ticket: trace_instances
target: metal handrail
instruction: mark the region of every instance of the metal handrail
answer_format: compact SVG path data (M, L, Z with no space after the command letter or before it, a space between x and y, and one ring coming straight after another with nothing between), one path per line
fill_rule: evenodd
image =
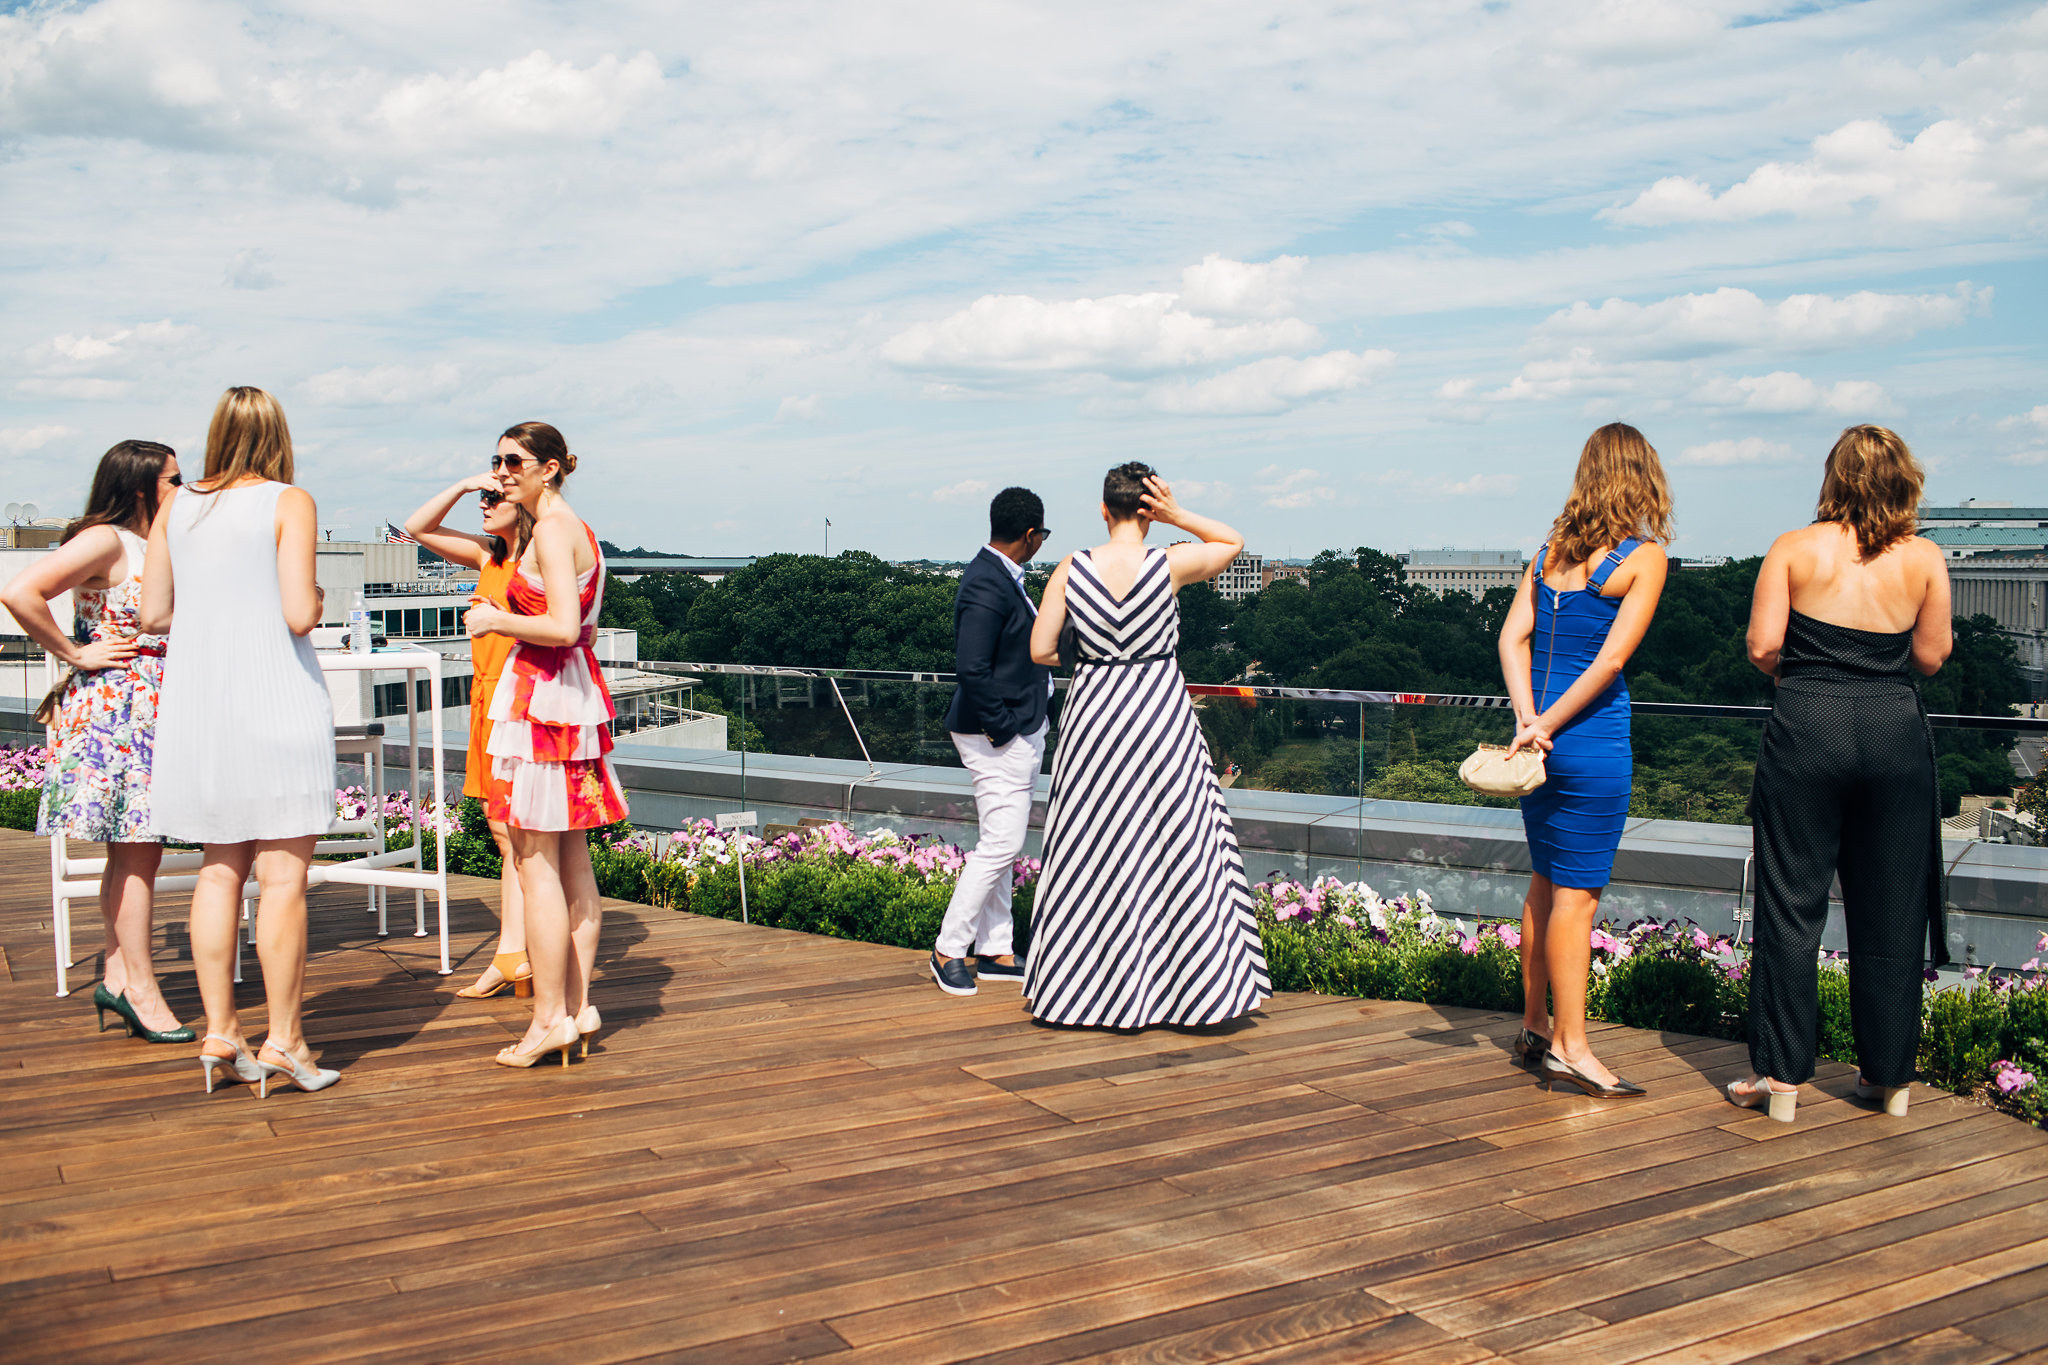
M1506 696L1381 690L1327 689L1253 685L1187 683L1189 695L1254 700L1295 700L1367 705L1413 705L1508 710L1512 701ZM641 671L742 676L952 685L959 681L955 673L657 661L639 661L634 666ZM1632 714L1645 717L1683 717L1756 721L1768 720L1773 710L1767 706L1632 701ZM2048 718L1934 714L1927 717L1932 725L1942 728L2048 733ZM1055 687L1066 687L1071 678L1054 677Z

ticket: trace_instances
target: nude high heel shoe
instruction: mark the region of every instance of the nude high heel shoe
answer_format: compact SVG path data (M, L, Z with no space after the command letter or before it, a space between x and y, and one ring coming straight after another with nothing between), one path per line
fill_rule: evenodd
M588 1058L590 1041L602 1027L601 1015L594 1005L587 1003L574 1017L580 1040L580 1056Z
M222 1057L202 1051L200 1055L205 1083L205 1093L211 1094L215 1086L217 1068L228 1067L241 1081L263 1085L265 1074L260 1065L243 1044L214 1033L208 1033L205 1039L222 1043L234 1049L234 1056Z
M531 1068L551 1052L559 1052L562 1066L566 1068L570 1062L570 1052L582 1041L575 1017L566 1015L529 1050L523 1050L516 1044L500 1051L495 1058L496 1064L517 1068Z

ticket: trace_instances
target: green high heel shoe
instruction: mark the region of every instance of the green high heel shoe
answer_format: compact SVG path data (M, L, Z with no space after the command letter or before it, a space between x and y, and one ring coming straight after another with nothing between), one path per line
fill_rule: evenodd
M110 1009L125 1023L129 1037L139 1036L149 1043L187 1043L195 1041L197 1037L195 1030L188 1026L166 1031L153 1031L143 1025L133 1007L126 998L125 991L117 995L107 992L103 983L95 987L93 1001L98 1012L100 1032L106 1031L105 1014Z

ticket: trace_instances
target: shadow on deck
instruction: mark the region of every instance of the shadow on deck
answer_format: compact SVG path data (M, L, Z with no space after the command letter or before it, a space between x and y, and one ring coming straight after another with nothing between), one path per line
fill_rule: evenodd
M1620 1105L1544 1093L1507 1062L1516 1021L1494 1013L1292 995L1227 1031L1116 1036L1035 1028L1010 986L956 1001L928 985L920 954L618 905L608 914L597 999L608 1026L587 1062L515 1073L490 1059L524 1025L519 1002L454 1000L487 959L494 885L457 878L455 977L434 975L433 938L376 938L354 888L315 893L307 1034L344 1080L325 1094L202 1093L193 1045L154 1047L92 1030L93 957L81 958L70 999L53 998L44 844L0 831L0 1097L0 1320L9 1361L446 1361L480 1359L887 1362L1141 1360L1238 1362L2005 1361L2048 1347L2048 1135L1924 1088L1904 1121L1846 1099L1852 1072L1829 1065L1790 1128L1727 1106L1714 1087L1744 1066L1737 1044L1603 1027L1601 1054L1652 1094ZM183 942L183 897L159 906L160 973L184 1019L200 1017ZM260 1037L261 997L251 953L243 1020ZM79 947L97 946L97 916L78 906Z

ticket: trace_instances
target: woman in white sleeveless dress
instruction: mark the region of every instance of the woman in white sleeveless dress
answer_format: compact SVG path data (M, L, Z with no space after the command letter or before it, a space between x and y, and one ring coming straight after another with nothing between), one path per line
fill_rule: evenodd
M1217 577L1243 549L1243 537L1218 521L1182 510L1150 467L1134 462L1112 469L1105 480L1102 513L1110 534L1108 543L1066 558L1049 580L1031 640L1034 661L1055 664L1062 627L1073 624L1079 663L1060 721L1024 991L1036 1019L1055 1024L1136 1029L1155 1024L1212 1025L1249 1013L1271 994L1270 980L1234 829L1177 662L1179 588ZM1147 549L1144 537L1153 521L1199 536L1199 541Z
M58 701L36 833L106 843L107 867L100 884L100 905L106 928L103 979L93 993L103 1030L107 1011L124 1021L129 1033L152 1043L190 1043L197 1035L179 1024L161 994L152 963L154 881L162 856L162 840L150 832L150 785L154 736L166 651L164 638L140 633L138 619L146 535L162 502L173 494L181 477L174 451L161 443L127 439L110 448L99 462L83 515L67 528L60 546L0 589L0 599L28 635L73 670ZM68 590L74 594L75 620L89 627L90 640L82 644L58 624L48 604Z
M152 827L167 838L206 846L189 916L192 950L208 1025L200 1055L209 1093L220 1068L264 1085L275 1075L311 1091L333 1084L339 1073L315 1067L299 1024L306 948L306 879L315 840L335 819L332 704L307 635L321 620L320 591L314 582L317 512L310 496L292 485L292 446L282 407L260 388L236 387L223 394L209 427L204 478L165 503L151 531L141 616L144 629L170 633L170 651L184 666L168 669L159 712ZM239 901L252 867L260 890L257 936L268 1011L266 1043L252 1056L242 1037L231 980Z

